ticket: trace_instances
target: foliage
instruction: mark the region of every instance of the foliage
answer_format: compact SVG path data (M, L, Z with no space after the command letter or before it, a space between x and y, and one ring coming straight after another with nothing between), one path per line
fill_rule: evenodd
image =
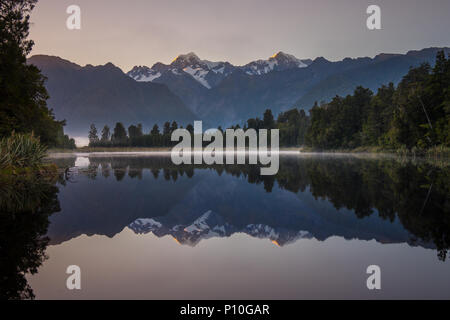
M40 138L42 143L48 146L63 147L65 143L64 134L61 134L65 121L56 121L52 110L48 109L46 103L48 94L44 85L45 78L35 66L26 64L26 58L34 45L33 41L28 39L30 19L30 14L38 0L0 0L0 137L7 137L14 131L18 133L33 133Z
M89 136L88 134L89 141L90 143L94 143L99 141L98 134L97 130L94 124L91 124L90 127Z
M427 64L423 64L416 68L411 68L396 88L392 83L379 88L377 94L373 95L370 90L358 87L353 94L344 98L337 96L330 102L319 107L317 103L310 111L310 124L306 137L307 146L321 149L351 149L363 146L381 147L398 150L413 150L417 151L429 149L438 146L450 146L450 58L447 59L442 51L437 54L434 69Z
M37 167L42 163L42 159L46 156L47 149L45 145L41 144L39 138L36 138L33 133L29 134L18 134L14 133L9 137L1 139L0 144L0 167L4 168L7 167Z
M101 137L101 141L105 142L108 141L109 141L110 137L110 130L109 126L105 125L102 130Z
M124 126L122 123L118 122L115 126L111 140L116 143L125 143L127 138L127 134Z
M55 168L51 168L53 173L42 176L40 172L32 170L26 174L17 175L3 174L0 170L0 300L11 299L34 299L33 290L27 281L27 275L36 273L47 257L45 251L49 241L48 237L45 237L49 223L48 217L54 212L61 211L57 197L58 189L55 185L58 175Z

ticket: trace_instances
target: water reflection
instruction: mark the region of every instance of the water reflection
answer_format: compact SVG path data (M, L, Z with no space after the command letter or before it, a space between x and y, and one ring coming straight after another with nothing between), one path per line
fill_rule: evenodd
M236 233L245 233L254 237L265 238L280 246L293 242L301 238L313 238L324 240L332 236L339 236L346 239L375 240L382 243L406 243L410 245L436 249L438 258L444 262L450 245L449 166L424 162L402 161L394 159L360 159L353 157L306 157L288 156L280 158L280 172L275 176L261 176L257 165L192 166L174 166L168 157L106 156L90 156L89 162L80 167L74 181L61 191L63 213L53 216L49 234L52 244L61 243L83 234L92 235L97 234L112 237L127 226L137 233L152 233L158 236L172 235L179 243L194 246L204 239L215 237L228 237Z
M48 218L51 214L60 210L59 203L57 197L58 189L55 185L54 179L41 177L36 175L28 175L13 177L1 177L0 182L0 299L34 299L34 293L25 276L27 274L35 274L46 258L45 252L50 238L45 237L49 222Z
M243 265L257 271L240 272L253 281L247 283L245 298L258 298L258 293L267 292L259 298L287 298L310 297L328 267L344 271L352 267L355 277L350 284L365 283L358 273L375 257L390 268L393 283L409 274L403 269L415 261L420 278L427 279L418 288L439 297L449 295L448 288L444 285L437 289L440 277L447 279L450 274L436 264L446 260L450 244L449 165L419 161L400 161L396 159L360 159L355 157L285 156L280 159L280 172L275 176L261 176L258 166L225 165L221 166L174 166L168 157L144 156L84 156L53 159L60 168L67 168L60 179L35 176L20 176L0 181L0 299L33 299L36 291L51 290L43 296L58 297L62 292L66 265L75 261L94 268L102 264L103 270L89 269L97 278L126 255L145 265L121 262L115 271L130 275L137 270L145 270L136 277L148 276L153 281L159 277L192 281L181 298L206 297L235 298L231 284L240 282L241 276L230 282ZM136 297L175 298L174 293L184 289L171 280L157 284L162 291L138 293L148 285L126 284L127 277L113 273L111 279L124 278L118 286ZM366 291L333 277L338 287L348 287L347 293L334 289L326 293L315 291L314 297L354 297ZM279 286L278 294L262 291L261 279L273 278L271 286ZM315 278L318 282L307 284L304 292L297 292L304 284L295 269L303 265L304 278ZM222 289L209 288L208 279L214 279L221 283ZM168 236L181 245L177 250L166 243ZM438 259L431 259L423 248L435 250ZM287 268L277 277L273 277L273 268ZM150 243L157 254L144 254ZM191 268L179 270L176 266L188 262ZM46 262L48 251L60 253ZM159 270L155 273L145 271L149 264ZM208 244L189 251L186 246L196 247L200 242ZM104 297L107 292L99 292L91 297ZM89 281L92 289L97 282L92 277ZM31 286L28 277L37 273ZM141 251L135 255L131 255L137 245ZM278 251L270 251L264 243L269 244ZM348 264L349 260L359 259L357 264ZM210 265L223 276L209 270ZM105 283L98 282L98 291ZM201 283L204 289L195 291ZM340 254L330 255L336 249ZM402 296L407 292L400 288ZM104 240L101 236L113 238Z

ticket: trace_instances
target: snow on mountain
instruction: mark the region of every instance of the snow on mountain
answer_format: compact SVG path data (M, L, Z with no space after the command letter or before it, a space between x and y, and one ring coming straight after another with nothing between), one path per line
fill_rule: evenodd
M184 225L177 224L172 226L150 218L136 220L129 225L130 229L139 234L151 232L159 237L170 235L176 239L178 243L194 246L202 240L217 237L227 237L237 232L245 233L253 237L263 239L268 239L279 246L294 242L299 239L304 238L313 238L309 232L305 231L288 230L281 228L274 228L270 226L261 224L250 224L242 228L238 228L224 221L220 215L208 210L191 223Z
M210 85L205 78L209 71L204 69L200 67L196 68L195 69L190 66L188 66L184 68L183 71L189 74L196 80L202 84L204 86L209 89L212 87Z
M266 74L272 71L279 71L294 68L303 68L311 64L312 60L301 60L292 55L279 52L271 57L267 60L257 60L240 67L234 66L227 62L214 62L207 60L201 60L195 53L191 52L187 54L182 54L178 56L168 65L163 64L158 62L150 68L145 66L136 66L126 74L137 81L151 82L157 80L162 79L164 74L168 72L178 76L189 75L206 88L209 89L219 84L222 80L233 72L238 69L242 70L250 75L259 75Z
M292 55L284 53L280 51L272 56L267 60L259 60L251 62L245 65L241 68L244 72L250 75L259 75L266 74L273 71L279 71L296 68L304 68L311 64L311 60L303 60L299 59Z
M203 64L204 64L196 54L192 52L191 52L187 54L182 54L178 56L174 59L170 65L178 69L184 69L184 68L189 66L196 67L204 67Z
M296 240L306 238L312 238L312 235L307 231L299 230L301 231L296 231L280 229L278 230L266 225L258 224L250 224L245 227L244 232L254 237L261 238L268 238L273 242L280 246L295 242Z
M142 82L151 82L161 76L161 72L159 72L148 67L144 66L135 66L132 70L127 73L130 77L137 81Z
M200 232L209 229L209 227L207 223L206 222L209 217L211 213L211 210L208 211L196 220L189 226L185 228L184 227L184 231L191 233L195 231L198 232Z
M164 73L169 72L177 76L189 75L202 85L208 89L216 85L227 76L235 70L235 67L227 62L213 62L206 60L201 60L194 52L189 52L191 53L179 55L168 65L157 63L150 68L141 66L137 66L127 73L129 76L137 81L153 81L161 77Z
M139 233L149 232L155 230L156 230L162 227L161 223L153 219L149 218L141 218L143 219L139 219L135 220L132 224L133 226L133 230L134 230Z
M235 229L225 222L224 222L222 217L209 210L194 221L186 225L177 224L172 226L168 223L164 224L154 219L137 219L128 226L136 233L143 234L150 232L159 237L170 235L176 239L180 243L194 246L199 243L202 239L206 239L214 237L220 237L229 236Z

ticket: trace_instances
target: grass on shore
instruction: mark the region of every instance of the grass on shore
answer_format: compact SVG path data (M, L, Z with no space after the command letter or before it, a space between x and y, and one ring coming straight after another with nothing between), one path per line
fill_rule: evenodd
M15 177L19 176L28 177L41 177L46 178L50 177L52 178L58 176L59 172L58 167L52 163L42 164L38 167L14 167L12 166L0 168L0 181L5 181L9 179L9 177Z
M26 181L30 181L35 179L52 180L56 179L59 174L58 168L55 164L47 163L42 163L47 154L47 149L45 145L41 144L39 138L35 137L33 133L29 134L17 134L13 132L10 137L5 137L0 140L0 186L4 186L9 184L13 185L19 179Z
M11 136L0 139L0 168L15 167L19 168L32 167L38 167L41 163L47 152L47 148L42 144L40 142L39 138L35 137L33 133L29 134L17 134L13 132Z

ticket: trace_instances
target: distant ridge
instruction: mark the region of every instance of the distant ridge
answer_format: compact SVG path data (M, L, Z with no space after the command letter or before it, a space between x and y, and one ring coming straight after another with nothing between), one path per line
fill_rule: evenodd
M182 123L192 122L196 117L185 105L178 96L174 95L164 84L154 83L138 83L123 73L121 69L110 63L100 66L89 65L82 67L69 61L57 57L41 55L37 55L28 59L28 63L36 65L48 79L46 85L50 98L48 102L49 107L53 109L58 119L67 119L66 131L72 135L81 135L86 136L91 123L96 124L99 130L106 124L112 127L117 122L121 121L126 125L142 123L147 130L156 123L161 124L165 121L178 121Z

